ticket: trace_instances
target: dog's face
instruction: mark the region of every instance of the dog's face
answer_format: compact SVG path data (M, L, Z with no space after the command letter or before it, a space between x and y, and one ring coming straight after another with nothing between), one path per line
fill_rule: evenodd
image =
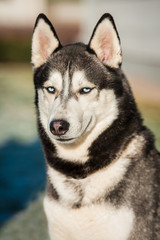
M121 93L122 84L120 80L119 67L121 63L121 51L119 38L112 18L109 14L105 14L98 23L95 28L90 41L88 45L80 44L73 44L62 47L53 27L47 18L41 14L37 19L34 31L32 45L32 61L35 72L34 78L37 98L36 102L38 106L39 116L41 123L51 140L55 141L61 144L79 142L89 134L95 131L99 131L99 134L106 128L110 126L119 114L118 109L118 97ZM113 87L117 85L120 87Z

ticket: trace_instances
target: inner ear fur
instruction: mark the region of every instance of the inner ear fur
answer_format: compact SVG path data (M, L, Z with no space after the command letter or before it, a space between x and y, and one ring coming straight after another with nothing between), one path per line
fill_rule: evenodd
M122 53L121 49L120 40L115 24L113 18L110 14L106 13L100 19L95 27L88 45L89 49L93 50L99 59L104 65L108 65L109 67L116 68L120 67L120 66L122 62Z
M32 60L31 60L34 67L35 68L39 67L40 66L45 63L54 51L60 47L61 47L61 44L53 27L51 23L48 19L44 14L40 14L37 18L34 29L32 40Z

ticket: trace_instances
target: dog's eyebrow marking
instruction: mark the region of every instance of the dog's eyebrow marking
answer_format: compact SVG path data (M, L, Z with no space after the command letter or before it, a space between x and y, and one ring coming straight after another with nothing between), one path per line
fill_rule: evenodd
M62 74L58 71L52 71L49 76L49 79L44 83L44 87L47 87L52 86L58 89L59 90L63 89L62 88L62 80L63 82L62 78Z
M76 91L80 89L80 88L87 87L91 87L91 88L95 86L94 84L89 81L88 82L84 72L82 71L75 71L73 74L72 81L72 85L73 91Z

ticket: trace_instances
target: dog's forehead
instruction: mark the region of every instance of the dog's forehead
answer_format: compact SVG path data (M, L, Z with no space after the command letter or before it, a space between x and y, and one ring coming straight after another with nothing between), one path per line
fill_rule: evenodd
M80 71L84 77L85 74L85 79L95 84L100 84L100 82L104 82L106 78L107 72L106 68L102 65L95 55L88 52L86 47L85 45L77 44L72 44L74 45L69 45L64 47L57 52L57 53L53 54L51 59L50 62L50 70L53 69L53 71L57 72L57 71L62 75L60 76L65 76L65 75L67 71L70 79L71 81L74 75L75 77L75 72L77 73L78 72L77 76L79 79L80 75Z
M91 56L87 53L85 45L73 44L71 45L69 45L65 46L61 49L52 55L50 62L51 67L52 67L59 71L63 76L68 68L69 68L70 74L72 74L75 70L79 69L77 70L85 69L89 63L91 59Z

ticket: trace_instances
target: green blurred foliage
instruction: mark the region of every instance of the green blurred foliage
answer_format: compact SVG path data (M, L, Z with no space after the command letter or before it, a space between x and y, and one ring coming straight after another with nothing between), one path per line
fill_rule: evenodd
M25 64L19 63L15 64L10 64L0 64L0 124L0 144L10 139L15 139L21 141L33 141L37 136L36 120L34 102L34 89L33 82L32 69L31 64Z
M27 40L23 40L16 38L18 39L0 39L0 62L30 62L31 56L31 41Z
M156 147L160 150L160 105L155 105L150 103L144 102L146 103L139 103L139 107L143 118L144 120L144 125L145 125L152 131L155 136Z

